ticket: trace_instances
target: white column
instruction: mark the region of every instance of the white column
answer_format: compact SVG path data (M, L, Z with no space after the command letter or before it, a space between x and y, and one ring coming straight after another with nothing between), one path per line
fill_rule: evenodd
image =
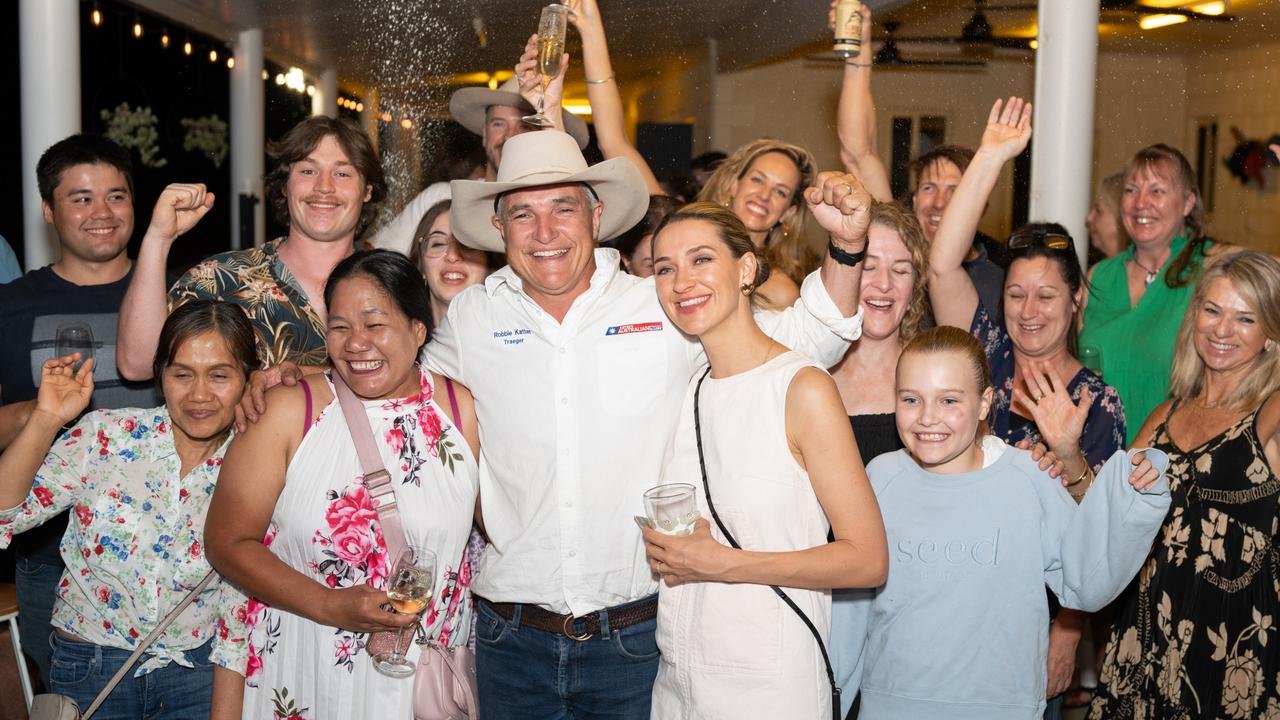
M336 70L332 68L327 68L322 71L316 87L316 91L312 98L312 116L325 115L332 117L337 117L337 77Z
M57 141L81 131L81 96L79 13L82 4L76 0L19 0L20 78L24 257L26 269L35 269L55 261L59 256L58 243L52 227L45 223L36 178L36 166L41 154Z
M238 32L234 45L235 66L230 72L230 155L232 238L231 247L239 250L244 244L240 235L240 196L245 193L255 196L259 201L254 207L254 246L261 246L265 240L264 155L265 131L264 111L265 97L261 74L264 67L263 37L261 29L251 29Z
M1091 201L1091 180L1098 38L1099 0L1038 0L1039 47L1036 53L1034 126L1031 182L1030 219L1034 221L1055 221L1065 226L1076 241L1076 250L1084 266L1088 246L1085 220Z

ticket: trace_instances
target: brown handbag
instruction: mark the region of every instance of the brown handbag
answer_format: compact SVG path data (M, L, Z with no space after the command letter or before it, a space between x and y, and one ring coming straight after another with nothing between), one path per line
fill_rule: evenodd
M415 672L413 703L415 720L467 720L478 717L477 702L477 684L473 654L467 647L449 648L427 639L419 623L418 628L421 651ZM363 482L370 496L374 500L389 558L395 558L407 544L390 475L382 464L364 406L336 371L332 378L339 403L357 451L363 473ZM394 647L400 637L398 632L371 633L365 647L371 655Z

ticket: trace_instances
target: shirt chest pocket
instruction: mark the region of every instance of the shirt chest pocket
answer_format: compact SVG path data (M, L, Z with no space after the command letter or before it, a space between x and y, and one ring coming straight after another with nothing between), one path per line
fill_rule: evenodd
M597 344L595 354L598 397L603 410L609 416L626 417L644 414L656 407L669 391L672 380L669 375L668 345L661 332L646 332L629 335L605 337Z

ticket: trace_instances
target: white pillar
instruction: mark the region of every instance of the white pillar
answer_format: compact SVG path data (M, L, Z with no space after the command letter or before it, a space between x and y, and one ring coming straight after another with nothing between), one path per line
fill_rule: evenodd
M26 270L35 269L55 261L59 255L58 243L52 227L45 223L36 180L36 166L41 154L57 141L81 131L81 96L79 13L81 6L79 0L21 0L19 5L20 79L24 253Z
M250 29L238 32L234 45L235 66L230 71L230 162L231 187L232 249L239 249L244 245L240 233L241 217L240 198L241 194L251 194L260 201L254 206L254 246L261 246L265 240L264 155L265 131L264 111L265 97L261 74L264 67L263 37L261 29Z
M1088 247L1085 219L1091 202L1091 180L1098 38L1099 0L1039 0L1039 46L1036 57L1030 212L1032 221L1055 221L1065 226L1076 241L1076 249L1083 267Z
M336 70L332 68L326 68L321 73L319 81L316 85L316 91L312 98L312 116L325 115L331 117L337 117L337 79Z

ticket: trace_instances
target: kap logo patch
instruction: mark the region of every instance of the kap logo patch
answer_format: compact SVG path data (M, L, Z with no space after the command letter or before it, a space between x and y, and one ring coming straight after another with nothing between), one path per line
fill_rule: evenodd
M656 322L626 324L617 326L613 326L606 329L605 336L624 335L645 332L661 331L664 328L662 322Z

